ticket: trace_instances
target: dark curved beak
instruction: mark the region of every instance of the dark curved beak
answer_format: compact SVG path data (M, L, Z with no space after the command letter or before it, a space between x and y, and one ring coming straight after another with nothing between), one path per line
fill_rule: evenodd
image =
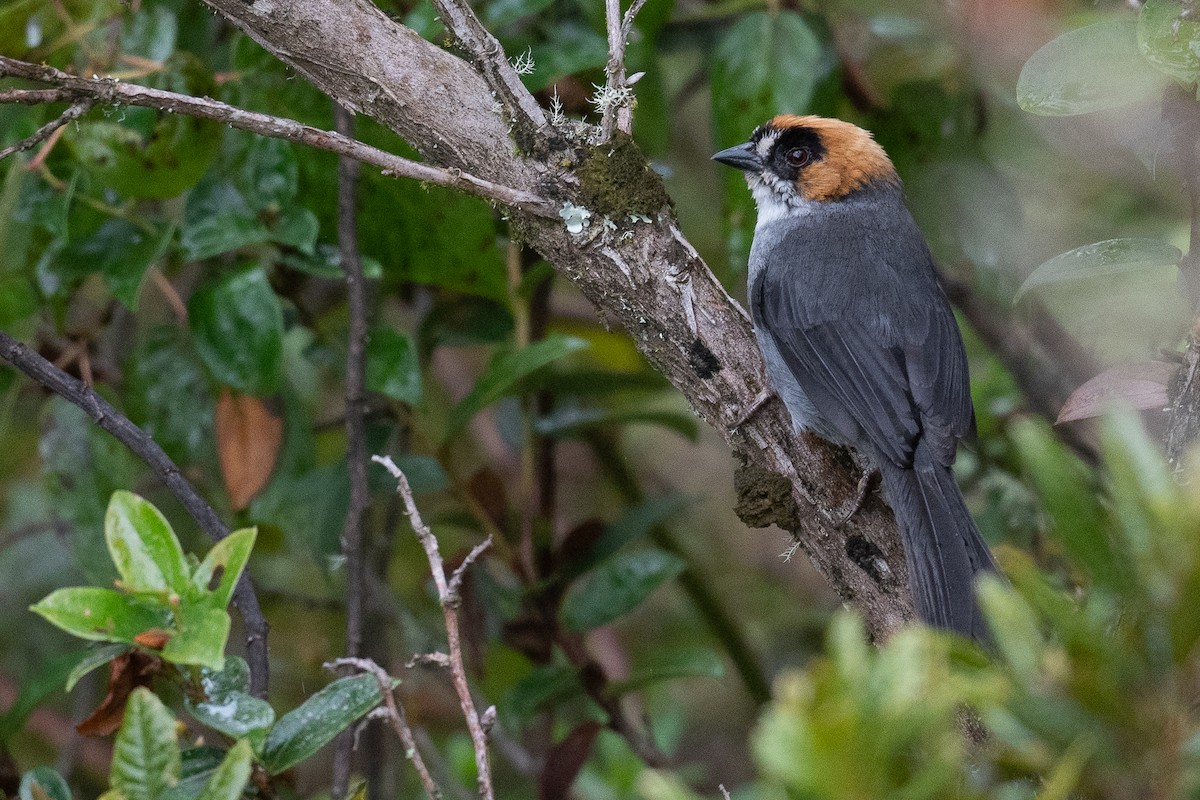
M755 146L751 141L723 150L711 156L713 160L744 171L761 171L763 163L756 151Z

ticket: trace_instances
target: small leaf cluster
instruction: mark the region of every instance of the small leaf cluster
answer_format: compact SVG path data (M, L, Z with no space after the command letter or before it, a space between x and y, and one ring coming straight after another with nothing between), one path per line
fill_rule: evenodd
M1127 798L1151 790L1156 797L1193 797L1200 788L1200 717L1193 702L1200 637L1200 512L1194 493L1176 481L1135 417L1107 419L1104 437L1107 477L1102 487L1041 423L1024 422L1014 434L1026 474L1040 494L1060 556L1071 566L1065 583L1014 550L1000 552L1009 582L990 578L978 587L994 640L990 656L942 633L920 628L903 630L879 649L866 644L861 624L849 612L837 616L828 630L827 654L806 670L785 675L753 741L765 782L806 798L898 797L919 798ZM1184 479L1194 476L1200 463L1193 461Z
M164 659L175 664L202 666L220 670L224 664L224 650L231 626L227 607L254 545L255 529L237 530L214 545L202 561L188 560L169 522L151 503L129 491L114 492L104 522L106 546L119 575L115 590L101 587L60 588L30 608L52 624L82 639L135 646L153 644Z

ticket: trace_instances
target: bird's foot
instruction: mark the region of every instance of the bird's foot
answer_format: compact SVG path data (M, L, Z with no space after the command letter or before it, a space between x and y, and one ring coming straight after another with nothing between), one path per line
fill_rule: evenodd
M732 432L738 430L753 418L776 394L770 389L762 389L735 421L731 428Z
M870 468L864 470L857 484L855 496L847 506L846 510L836 515L834 527L839 528L851 519L861 508L864 503L873 479L879 474L877 470Z

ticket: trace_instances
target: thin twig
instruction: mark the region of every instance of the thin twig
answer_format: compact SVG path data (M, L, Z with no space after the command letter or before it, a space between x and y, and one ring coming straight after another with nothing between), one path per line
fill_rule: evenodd
M544 112L522 82L516 71L506 58L502 45L482 24L465 0L432 0L439 17L448 30L475 59L475 65L486 81L514 127L529 136L548 125Z
M375 455L371 460L385 467L397 482L397 490L404 503L412 527L425 552L431 568L446 627L452 680L472 739L478 775L479 796L485 800L494 800L494 791L485 729L472 697L464 666L457 610L461 600L456 590L461 583L463 567L467 566L489 547L492 541L490 537L474 549L448 582L446 577L442 558L436 538L422 520L406 476L389 457Z
M212 507L203 499L170 458L152 438L119 412L90 387L54 366L27 346L0 330L0 357L42 386L80 408L100 427L112 435L143 461L180 502L209 538L217 542L231 532ZM258 697L266 697L268 674L267 636L269 627L247 574L242 574L234 593L234 604L241 614L246 631L246 657L251 670L251 692Z
M0 161L15 153L30 149L48 138L61 128L70 122L81 117L89 111L95 104L95 100L78 100L55 119L39 128L36 132L22 140L0 151Z
M607 37L609 58L606 67L606 86L604 92L608 101L603 105L601 127L605 139L610 138L617 129L629 135L632 131L632 107L625 70L625 54L635 17L647 0L635 0L622 19L619 0L605 0Z
M352 658L361 657L364 630L366 582L365 577L364 526L369 497L365 419L365 355L367 335L367 295L357 238L357 203L359 162L343 154L338 160L337 179L337 203L339 262L346 284L349 323L344 390L347 470L349 479L349 501L341 538L342 550L346 560L346 655ZM353 737L343 733L338 740L333 770L332 797L337 800L345 797L348 788L354 747ZM351 140L354 134L354 114L335 102L333 107L336 130Z
M75 99L90 99L94 102L138 106L223 122L233 127L268 137L291 141L352 158L357 161L380 168L385 175L410 178L431 184L455 188L504 205L515 207L547 218L557 218L558 207L540 196L479 178L455 168L443 169L402 158L334 132L321 130L290 119L253 112L207 98L199 98L101 78L89 79L71 75L49 66L39 66L0 55L0 77L17 77L53 84ZM28 98L45 96L44 90L26 90L37 95L21 95L19 89L0 94L11 102L36 102Z
M419 749L412 729L409 725L402 705L396 702L393 678L384 669L371 659L349 657L337 659L326 666L328 668L354 667L364 673L372 674L378 681L385 705L386 718L404 746L405 755L412 763L420 779L426 794L432 800L439 800L443 796L440 788L434 780L426 765Z

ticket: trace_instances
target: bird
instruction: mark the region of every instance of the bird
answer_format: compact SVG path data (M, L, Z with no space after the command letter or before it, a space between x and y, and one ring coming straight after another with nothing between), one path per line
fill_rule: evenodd
M748 301L754 330L774 393L783 401L796 427L853 450L879 474L883 496L894 512L903 543L909 583L918 616L927 623L987 643L990 637L973 588L978 574L1000 572L973 520L952 471L959 442L975 434L966 352L951 307L938 280L930 250L904 200L901 181L889 157L870 132L843 120L815 116L778 115L758 127L748 141L713 154L712 159L743 171L758 210L748 267Z

